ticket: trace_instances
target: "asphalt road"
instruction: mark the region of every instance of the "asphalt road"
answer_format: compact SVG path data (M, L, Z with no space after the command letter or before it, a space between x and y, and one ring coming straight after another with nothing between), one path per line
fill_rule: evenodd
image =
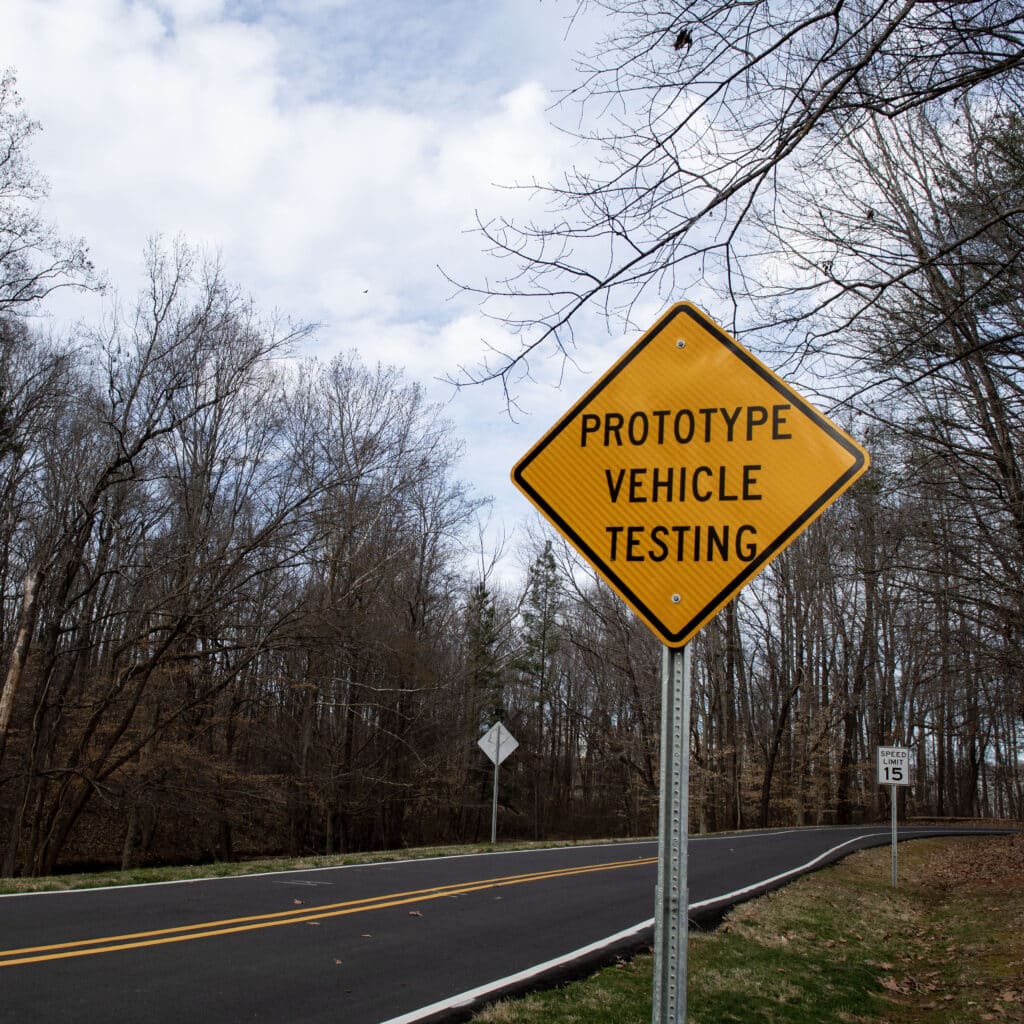
M536 983L539 978L571 974L619 949L650 941L656 873L656 843L642 842L457 857L96 890L0 897L0 1021L149 1024L227 1022L393 1024L442 1019L467 1004ZM694 918L713 917L726 906L860 848L889 841L887 828L782 830L691 839L689 865L690 908ZM901 838L954 832L949 829L901 829Z

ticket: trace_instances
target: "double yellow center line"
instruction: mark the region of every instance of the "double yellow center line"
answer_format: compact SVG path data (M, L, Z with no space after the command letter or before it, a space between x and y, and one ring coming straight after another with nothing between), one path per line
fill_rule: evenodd
M505 876L395 893L323 905L139 932L0 951L0 967L4 967L101 954L214 937L293 924L318 922L325 919L528 883L655 864L658 858L647 857L637 859Z

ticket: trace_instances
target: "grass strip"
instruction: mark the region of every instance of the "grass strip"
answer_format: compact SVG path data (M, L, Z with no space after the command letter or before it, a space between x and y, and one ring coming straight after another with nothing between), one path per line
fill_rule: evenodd
M900 845L900 888L891 889L889 847L856 853L836 866L800 880L785 889L734 909L715 933L691 933L688 958L688 1021L692 1024L824 1024L984 1024L1024 1020L1024 836L992 838L926 840ZM649 1024L653 959L648 955L609 967L591 978L553 991L497 1003L473 1018L477 1024Z

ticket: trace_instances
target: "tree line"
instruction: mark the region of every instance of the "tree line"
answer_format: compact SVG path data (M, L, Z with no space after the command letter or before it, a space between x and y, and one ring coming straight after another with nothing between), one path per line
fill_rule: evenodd
M499 717L521 744L503 768L498 830L504 839L653 834L657 823L660 645L561 540L539 527L525 532L521 581L502 580L487 551L471 559L485 502L458 474L459 443L440 412L399 368L366 365L351 353L323 363L295 355L313 328L265 318L217 264L183 243L154 242L144 256L148 285L131 306L111 306L103 322L51 337L34 316L55 286L97 287L85 245L63 239L34 213L45 190L26 153L33 132L9 73L0 92L0 870L33 875L72 865L130 864L273 853L320 853L485 839L489 832L491 768L475 741ZM832 126L832 155L777 180L800 201L753 206L746 240L787 272L764 276L750 300L769 310L789 356L845 382L839 418L872 453L873 468L694 640L691 829L865 821L884 813L872 766L877 744L908 744L916 755L908 812L944 816L1021 816L1024 616L1022 259L1024 132L1012 88L993 99L908 105L913 131L866 106L855 130Z
M913 801L928 814L1019 813L1021 686L1024 358L1021 310L1024 14L1019 5L986 0L922 5L801 0L782 8L765 0L742 4L712 0L585 0L580 9L606 18L607 35L577 62L578 80L562 101L582 156L556 180L531 185L540 198L530 219L493 219L479 225L484 244L505 272L466 286L521 343L500 362L484 362L462 382L499 379L508 389L538 356L568 358L604 320L639 331L637 311L681 296L701 300L778 371L809 388L872 452L875 468L812 531L763 574L697 641L693 777L703 789L702 821L845 820L878 811L868 765L876 743L905 742L918 754Z

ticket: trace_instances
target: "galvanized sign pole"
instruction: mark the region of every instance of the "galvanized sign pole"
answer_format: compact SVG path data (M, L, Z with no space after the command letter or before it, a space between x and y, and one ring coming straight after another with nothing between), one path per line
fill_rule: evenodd
M664 646L662 665L662 716L660 773L659 858L655 922L655 966L653 990L652 1024L684 1024L686 1016L688 916L687 860L691 649L689 643L680 650Z
M494 765L492 804L491 843L496 843L499 782L499 771L502 761L512 754L518 746L518 742L504 726L501 721L497 721L478 741L478 745L485 753Z
M910 785L910 749L905 747L888 746L877 748L877 781L879 785L888 785L890 791L891 813L891 882L893 888L897 888L898 882L898 787Z
M499 784L499 775L501 760L501 731L497 732L495 746L494 769L492 801L491 844L496 844L498 800Z
M897 888L898 884L898 830L897 807L897 785L893 784L890 788L891 800L891 880L892 888Z
M700 629L868 469L868 453L693 304L675 303L547 432L516 464L511 475L517 487L664 643L659 862L653 1024L682 1024L686 1015L687 871L690 642Z

